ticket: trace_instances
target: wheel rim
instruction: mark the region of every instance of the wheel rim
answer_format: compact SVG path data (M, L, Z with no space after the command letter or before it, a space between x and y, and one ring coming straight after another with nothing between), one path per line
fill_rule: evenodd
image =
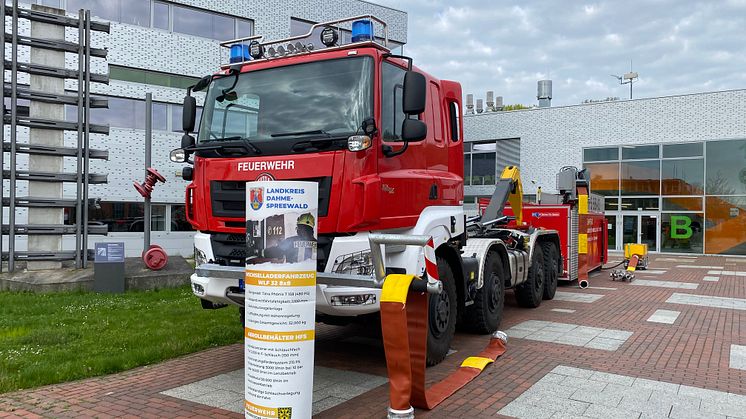
M499 282L499 278L493 273L490 277L490 282L489 286L490 292L490 296L488 302L488 308L490 312L494 312L497 308L500 300L499 295L500 291Z
M545 276L543 269L538 269L536 273L535 290L539 292L543 291Z
M440 293L431 305L430 316L430 328L434 337L438 338L447 330L450 319L450 300L448 294L444 291Z

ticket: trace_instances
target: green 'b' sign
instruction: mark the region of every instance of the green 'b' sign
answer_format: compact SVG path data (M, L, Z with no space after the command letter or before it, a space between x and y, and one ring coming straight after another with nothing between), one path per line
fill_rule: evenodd
M671 215L671 238L676 239L687 239L692 236L693 232L690 226L692 222L689 216Z

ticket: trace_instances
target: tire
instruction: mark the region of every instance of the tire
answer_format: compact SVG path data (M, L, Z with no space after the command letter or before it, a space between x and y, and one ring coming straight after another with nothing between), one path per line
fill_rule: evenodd
M431 295L429 299L428 322L427 352L426 359L427 365L435 365L441 362L445 358L450 348L450 344L455 333L457 318L457 308L458 304L455 279L451 267L444 258L437 257L437 261L438 273L443 285L443 290L441 294Z
M551 300L554 298L557 288L558 277L557 268L558 251L555 243L548 241L541 242L541 247L543 255L545 275L545 284L543 294L543 300Z
M468 307L465 314L465 326L475 333L484 334L491 333L497 330L503 317L505 281L502 259L498 253L494 251L490 251L486 256L482 274L483 282L483 286L477 290L474 304Z
M532 308L538 307L541 303L543 295L545 278L544 265L544 259L541 246L535 246L531 262L531 266L528 272L527 280L516 287L515 293L518 304L523 307Z

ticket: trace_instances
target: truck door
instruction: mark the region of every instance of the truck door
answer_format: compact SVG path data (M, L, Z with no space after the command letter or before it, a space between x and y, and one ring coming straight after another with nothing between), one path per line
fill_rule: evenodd
M420 142L409 144L407 152L394 157L386 157L378 146L379 175L381 179L381 223L383 228L410 227L415 225L421 211L429 205L431 188L433 184L433 178L428 169L428 157L431 138L430 127L428 127L428 138ZM389 145L398 151L404 145L401 141L401 126L406 116L402 111L403 80L407 69L402 65L386 60L382 62L380 81L380 125L379 130L383 145ZM424 114L418 117L423 118Z

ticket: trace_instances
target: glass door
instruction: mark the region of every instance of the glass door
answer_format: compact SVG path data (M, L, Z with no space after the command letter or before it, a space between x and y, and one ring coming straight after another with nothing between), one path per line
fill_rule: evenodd
M640 233L639 243L648 244L648 251L658 251L657 247L658 219L658 215L639 215L640 225L639 229Z
M626 243L640 243L648 245L648 250L653 252L658 251L658 226L659 218L658 214L645 213L647 214L624 214L622 217L622 228L620 233L621 247Z
M617 243L616 236L617 232L616 223L617 218L616 215L606 215L607 231L608 234L607 239L607 246L608 250L617 250Z

